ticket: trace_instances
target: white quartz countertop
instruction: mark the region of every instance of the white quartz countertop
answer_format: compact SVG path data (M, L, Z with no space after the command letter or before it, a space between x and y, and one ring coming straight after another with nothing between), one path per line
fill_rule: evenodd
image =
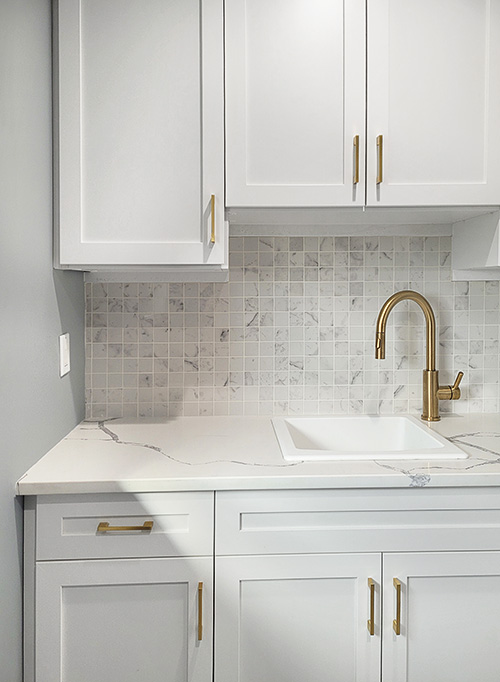
M469 459L440 461L388 461L286 462L283 458L269 417L193 417L171 418L163 421L114 419L82 422L22 476L17 485L17 494L30 495L72 493L136 492L206 490L298 488L334 488L456 486L500 486L500 414L471 414L448 416L428 427L453 441L469 454Z

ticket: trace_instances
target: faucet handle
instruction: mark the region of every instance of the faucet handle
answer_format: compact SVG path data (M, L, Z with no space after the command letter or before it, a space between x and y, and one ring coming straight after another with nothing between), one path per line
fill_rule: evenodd
M464 375L463 371L459 371L452 387L452 399L459 399L460 397L460 391L459 386L461 382Z
M439 400L458 400L461 396L461 392L459 386L461 382L464 375L462 371L459 371L454 382L453 386L448 385L439 387L437 392L437 396Z

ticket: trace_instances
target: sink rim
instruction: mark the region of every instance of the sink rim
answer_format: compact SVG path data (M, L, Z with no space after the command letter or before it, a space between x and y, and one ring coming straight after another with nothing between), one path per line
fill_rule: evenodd
M468 454L442 435L431 429L431 423L423 422L412 415L403 414L365 415L290 415L272 418L271 422L284 460L290 462L321 463L339 461L382 461L386 460L401 461L416 461L459 460L468 458ZM337 451L313 448L309 449L297 448L286 423L314 420L336 421L340 419L358 421L400 419L414 424L420 429L426 430L440 444L433 448L423 448L400 450L395 450L388 452L377 450Z

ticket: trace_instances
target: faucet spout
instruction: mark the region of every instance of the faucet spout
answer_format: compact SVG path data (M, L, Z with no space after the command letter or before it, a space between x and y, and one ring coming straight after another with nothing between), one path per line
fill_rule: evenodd
M435 317L431 305L420 293L409 290L406 290L397 292L387 299L380 310L376 325L376 332L375 355L376 359L385 359L385 336L387 320L391 311L400 301L409 300L416 302L423 311L426 323L426 370L431 371L436 370L436 328Z
M385 359L385 331L377 331L376 335L375 354L376 359Z

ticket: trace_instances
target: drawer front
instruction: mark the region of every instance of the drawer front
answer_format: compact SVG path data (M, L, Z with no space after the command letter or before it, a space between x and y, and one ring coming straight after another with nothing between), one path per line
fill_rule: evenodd
M195 556L204 556L213 554L213 492L173 492L165 493L98 495L74 495L38 497L37 502L36 560L61 559Z
M495 488L439 489L412 488L408 489L380 489L238 491L216 492L216 555L276 554L354 552L492 550L500 550L500 496Z

